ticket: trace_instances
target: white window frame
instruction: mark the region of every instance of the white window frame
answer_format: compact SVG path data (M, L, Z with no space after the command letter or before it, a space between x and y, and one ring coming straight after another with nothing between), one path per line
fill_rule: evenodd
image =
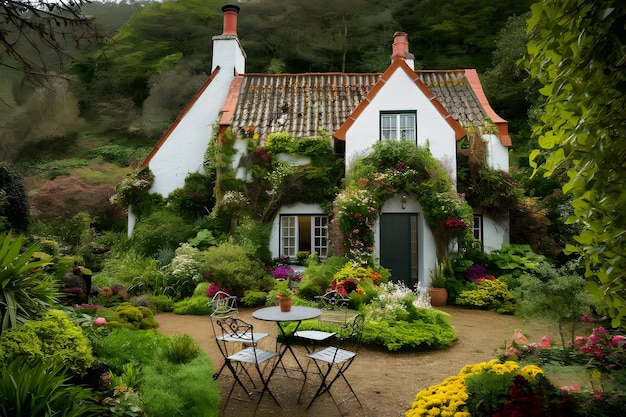
M390 140L408 140L417 143L417 120L416 111L399 111L395 112L387 111L382 111L380 114L380 136L381 140L389 139Z
M300 247L300 235L299 218L304 217L310 218L310 253L316 253L320 259L325 259L328 255L328 228L329 218L325 215L310 215L301 214L297 215L280 215L280 245L279 250L280 256L283 256L295 259L297 253L302 250Z
M483 243L483 234L484 230L483 221L483 215L474 213L473 216L473 220L471 228L471 231L475 239L480 243L482 249Z

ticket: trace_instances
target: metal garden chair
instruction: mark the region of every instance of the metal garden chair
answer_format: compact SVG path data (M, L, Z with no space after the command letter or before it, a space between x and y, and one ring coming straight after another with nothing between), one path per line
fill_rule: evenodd
M220 335L216 338L219 349L224 359L224 366L230 370L234 380L223 406L225 408L231 396L236 385L240 386L252 400L252 390L248 389L241 378L245 375L256 391L257 386L251 373L254 369L260 381L262 388L256 407L257 409L266 391L279 406L277 399L268 387L268 380L264 375L265 369L272 359L278 357L279 352L264 350L257 347L257 340L252 325L234 317L215 318L215 325L220 331ZM235 341L240 342L243 348L239 349Z
M219 346L219 342L238 343L246 343L244 344L256 343L267 336L268 336L268 333L253 333L251 340L244 341L239 337L233 337L230 335L224 335L221 331L221 329L216 328L215 320L230 317L237 318L239 317L239 313L237 305L237 297L229 294L223 291L218 291L212 298L208 305L212 310L211 317L211 323L214 334ZM221 374L227 363L223 363L219 370L213 375L213 379L217 379Z
M364 323L364 315L359 313L345 324L336 336L338 342L343 342L342 346L346 347L350 344L351 350L336 346L330 346L307 355L314 362L321 377L321 382L318 389L309 403L307 408L311 406L313 402L325 393L328 393L341 413L340 405L351 398L354 397L362 408L362 405L346 376L345 373L351 365L358 354ZM343 380L352 394L338 402L331 392L331 388L339 378Z

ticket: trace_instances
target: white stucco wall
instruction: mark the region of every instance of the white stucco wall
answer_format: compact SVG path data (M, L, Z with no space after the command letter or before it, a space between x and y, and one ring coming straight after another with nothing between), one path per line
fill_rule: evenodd
M422 209L414 194L407 194L407 199L406 208L403 209L401 203L402 195L400 194L387 200L382 209L382 213L398 213L409 214L418 213L417 221L418 233L417 239L418 261L418 280L421 287L429 287L431 279L431 271L435 269L437 265L437 261L434 236L424 219L424 214ZM378 261L380 258L380 217L376 222L374 232L376 237L374 251L374 256ZM404 277L393 277L399 279Z
M272 222L270 241L270 246L269 248L273 258L279 257L280 253L280 215L323 215L328 214L317 204L309 204L300 203L287 206L282 206Z
M245 68L245 55L236 36L222 36L213 37L213 67L219 65L221 69L175 128L170 135L150 161L149 166L155 176L155 181L150 191L166 196L176 189L182 187L185 179L190 173L203 172L203 164L206 150L213 133L213 127L218 122L221 110L226 100L235 71L243 73Z
M509 172L509 148L504 146L497 135L493 134L486 134L481 138L487 143L487 164L490 168Z
M346 133L346 169L358 158L370 152L372 145L380 140L380 111L396 111L417 110L417 141L419 145L424 146L428 144L434 157L441 161L447 167L452 178L456 178L456 143L454 130L444 119L437 109L408 76L405 72L399 68L390 78Z
M509 218L508 217L496 221L487 216L483 215L483 248L484 252L489 253L495 250L499 250L503 244L510 244L510 238L509 240L510 233Z

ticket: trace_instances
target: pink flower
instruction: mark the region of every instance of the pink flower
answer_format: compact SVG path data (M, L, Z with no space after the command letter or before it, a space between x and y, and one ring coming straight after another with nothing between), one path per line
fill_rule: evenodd
M105 318L101 317L98 317L94 319L94 324L99 326L100 325L108 324Z
M549 349L551 346L551 342L549 336L544 336L541 340L539 347L543 349Z
M565 386L561 388L562 391L567 392L580 392L581 390L580 386L574 385L570 386Z
M526 336L525 336L520 332L518 331L513 334L512 339L513 342L519 345L523 345L527 340Z
M589 323L594 322L594 318L589 316L588 314L585 314L581 317L581 321L584 322Z
M520 354L520 351L514 347L512 346L508 348L507 348L505 352L505 356L512 356Z

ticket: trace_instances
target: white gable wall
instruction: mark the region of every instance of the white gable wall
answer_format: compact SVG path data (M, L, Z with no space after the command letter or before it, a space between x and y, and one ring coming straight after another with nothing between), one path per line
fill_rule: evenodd
M380 111L396 111L417 110L417 141L420 146L429 146L434 157L444 163L452 179L456 179L456 143L454 130L444 119L437 109L403 70L397 70L384 85L372 101L357 118L346 134L346 171L356 159L370 152L373 145L380 140Z
M149 167L156 177L150 192L167 196L174 190L183 186L185 178L191 173L204 172L203 166L204 158L208 145L213 135L213 127L218 121L222 107L226 101L235 72L245 72L245 55L236 36L230 35L221 35L213 38L213 48L214 52L213 67L220 66L220 70L201 95L183 117L157 152L149 162Z
M498 170L509 171L509 148L503 145L499 137L494 134L487 134L482 136L483 141L485 141L487 146L487 163L488 167Z

